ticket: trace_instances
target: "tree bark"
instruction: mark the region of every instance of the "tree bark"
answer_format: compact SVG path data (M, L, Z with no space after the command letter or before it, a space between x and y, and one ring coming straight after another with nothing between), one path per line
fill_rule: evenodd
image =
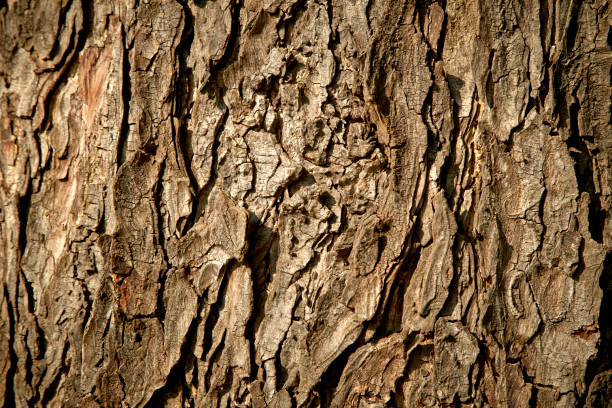
M151 407L444 407L605 407L612 397L612 367L609 354L612 337L612 148L611 125L612 7L604 0L423 0L48 0L3 0L0 11L0 406Z

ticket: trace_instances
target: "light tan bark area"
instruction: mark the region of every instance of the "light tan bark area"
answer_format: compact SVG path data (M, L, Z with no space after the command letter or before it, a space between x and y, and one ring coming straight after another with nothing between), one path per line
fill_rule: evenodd
M612 401L612 211L612 132L611 125L612 9L606 0L37 0L2 0L0 8L0 406L154 407L605 407Z

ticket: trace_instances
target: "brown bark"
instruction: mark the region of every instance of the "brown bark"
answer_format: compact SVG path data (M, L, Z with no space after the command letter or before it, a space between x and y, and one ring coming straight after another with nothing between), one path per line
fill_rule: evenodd
M612 318L612 167L611 109L612 9L605 0L444 0L438 1L382 0L3 0L0 9L0 406L337 407L427 406L538 407L607 406L612 395L612 367L609 356Z

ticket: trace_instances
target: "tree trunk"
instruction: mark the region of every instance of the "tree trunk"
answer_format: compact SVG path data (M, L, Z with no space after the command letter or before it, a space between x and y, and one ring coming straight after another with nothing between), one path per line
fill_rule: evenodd
M609 354L612 337L612 156L611 115L612 9L605 0L421 0L80 0L2 0L0 12L0 406L150 407L443 407L605 407L612 398L612 367Z

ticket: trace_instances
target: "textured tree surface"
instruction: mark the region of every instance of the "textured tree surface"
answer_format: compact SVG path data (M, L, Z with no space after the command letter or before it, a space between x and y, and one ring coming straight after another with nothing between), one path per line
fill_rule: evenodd
M604 0L150 0L2 0L0 8L0 406L35 407L401 407L606 407L612 400L612 368L609 354L612 337L612 146L611 117L612 7Z

